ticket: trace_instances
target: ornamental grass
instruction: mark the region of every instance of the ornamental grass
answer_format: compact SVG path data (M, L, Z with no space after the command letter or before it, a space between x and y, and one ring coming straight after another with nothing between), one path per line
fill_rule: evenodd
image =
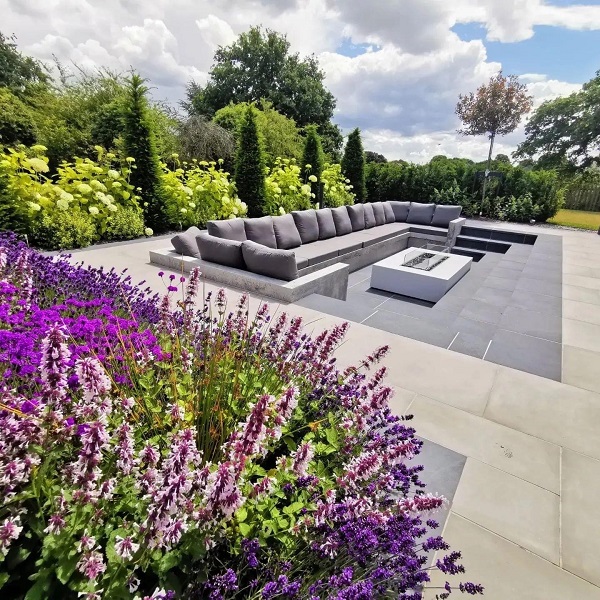
M353 368L338 369L334 355L348 328L346 323L312 337L304 331L301 319L282 314L272 316L265 303L251 316L246 295L230 306L223 290L198 302L200 272L193 272L188 281L163 274L168 293L160 299L147 288L133 285L126 274L93 269L36 253L8 234L0 242L0 596L12 599L252 599L291 598L317 600L420 599L431 568L440 568L451 579L464 571L459 557L435 531L434 511L442 506L444 498L426 492L419 478L422 467L415 460L422 446L407 418L393 415L387 403L393 391L384 384L385 368L377 365L388 349L382 347ZM456 582L437 592L444 599L453 588L475 595L483 591L478 584ZM444 551L435 564L429 564L434 550Z

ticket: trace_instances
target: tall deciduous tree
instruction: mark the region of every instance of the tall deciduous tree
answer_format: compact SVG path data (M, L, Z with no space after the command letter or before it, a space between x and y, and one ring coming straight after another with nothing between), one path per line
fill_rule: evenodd
M14 37L7 37L0 32L0 87L7 87L14 93L18 95L23 94L30 85L35 84L46 84L49 78L43 65L38 61L30 57L25 56L18 51Z
M533 101L524 84L519 83L517 76L511 75L505 78L500 71L486 84L479 87L475 93L471 92L465 95L460 95L456 108L456 112L465 127L458 132L467 135L488 135L490 143L486 173L483 188L483 197L485 200L485 191L492 158L493 147L496 136L503 136L515 130L524 115L531 110Z
M365 180L365 158L359 128L357 128L349 134L341 164L343 173L353 187L352 191L355 195L357 202L365 202L367 194Z
M335 97L323 86L324 76L314 55L301 60L298 54L289 54L290 45L285 36L268 29L264 31L259 27L253 27L247 32L242 33L234 43L225 47L219 47L215 54L209 81L204 88L192 82L188 86L187 95L188 101L183 105L190 111L210 117L218 110L232 103L255 102L265 99L271 102L276 110L292 119L301 127L311 123L318 124L328 123L332 116L335 105Z
M133 74L129 81L128 97L126 101L124 123L125 127L124 142L127 155L135 159L130 180L141 196L146 226L150 227L157 233L166 231L168 227L168 220L165 210L166 201L165 194L160 181L160 164L156 147L156 140L150 124L146 95L147 89L144 85L144 81L138 74Z
M543 168L553 167L560 170L571 171L588 167L600 163L600 70L595 77L583 85L582 90L569 95L544 102L533 114L525 127L526 139L517 149L515 156L519 158L537 158L537 164Z
M308 126L305 131L306 135L301 166L308 178L314 176L317 181L310 181L311 189L314 198L318 198L318 189L324 164L324 157L322 148L320 138L317 132L316 126Z
M238 195L242 201L248 205L248 217L262 217L265 198L265 180L263 152L259 138L254 108L250 105L246 109L245 117L241 127L239 144L236 156L235 171L235 182Z

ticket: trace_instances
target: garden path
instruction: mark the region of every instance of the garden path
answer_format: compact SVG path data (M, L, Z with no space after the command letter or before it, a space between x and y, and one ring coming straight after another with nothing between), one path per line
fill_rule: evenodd
M563 236L563 302L562 321L563 341L562 382L547 379L360 324L352 324L347 339L337 353L340 364L355 363L374 347L387 344L391 350L384 362L389 368L388 382L397 390L391 406L395 412L415 414L414 426L421 437L435 443L432 448L448 449L458 482L443 534L452 546L462 550L469 580L484 584L487 600L505 600L512 597L531 600L600 599L600 512L597 507L600 489L600 236L586 232L546 229L542 232ZM161 269L148 263L148 250L169 246L168 237L145 241L97 247L75 253L74 258L95 266L127 268L134 281L145 279L158 291L164 289L156 273ZM310 329L319 330L342 320L302 306L292 305L284 309L304 317ZM435 571L432 585L443 585L446 577ZM425 592L428 599L436 597L434 588ZM232 300L239 292L231 289ZM451 497L456 483L448 490ZM206 284L207 291L217 286Z

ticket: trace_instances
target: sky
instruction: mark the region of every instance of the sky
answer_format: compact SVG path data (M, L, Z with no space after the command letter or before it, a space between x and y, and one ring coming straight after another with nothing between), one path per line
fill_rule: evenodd
M65 65L75 64L86 69L105 67L120 71L136 70L151 81L153 96L175 104L184 97L186 83L192 79L201 84L206 83L216 48L233 42L240 33L257 24L287 35L293 52L316 55L326 76L325 83L337 99L334 121L346 132L360 126L365 149L384 154L388 158L424 163L437 153L480 160L487 157L487 137L466 137L457 133L460 124L454 112L458 96L475 90L498 71L518 75L533 96L536 107L546 100L575 92L600 69L600 0L469 0L0 0L0 30L6 35L15 34L21 51L48 62L55 56ZM511 154L524 137L523 123L518 130L496 142L496 153Z

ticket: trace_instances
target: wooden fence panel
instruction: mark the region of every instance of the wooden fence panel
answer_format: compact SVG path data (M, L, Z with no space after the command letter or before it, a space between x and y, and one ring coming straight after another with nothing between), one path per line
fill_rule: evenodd
M600 212L600 187L582 187L568 190L565 196L565 204L564 208L576 210L580 210Z

